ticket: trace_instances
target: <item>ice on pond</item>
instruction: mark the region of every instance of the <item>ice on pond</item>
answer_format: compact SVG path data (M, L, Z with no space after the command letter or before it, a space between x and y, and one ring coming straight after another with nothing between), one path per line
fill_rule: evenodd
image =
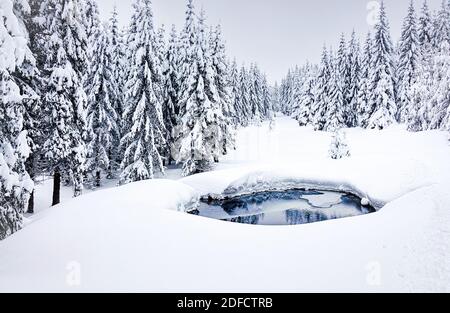
M353 195L337 192L325 191L286 190L288 191L264 192L221 200L203 200L198 207L198 208L190 213L204 217L233 222L249 224L266 225L293 225L310 223L334 219L356 216L371 213L375 211L372 207L362 204L360 199Z

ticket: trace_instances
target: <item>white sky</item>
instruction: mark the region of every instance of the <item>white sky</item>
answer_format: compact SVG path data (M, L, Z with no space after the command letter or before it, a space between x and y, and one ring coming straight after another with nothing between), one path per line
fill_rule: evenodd
M307 60L318 63L323 44L337 46L341 31L349 35L354 28L360 36L364 37L370 27L368 20L372 11L368 9L374 1L364 0L194 0L197 11L202 7L206 10L209 24L221 23L226 41L229 56L237 58L239 62L257 62L271 81L279 80L286 74L288 69L297 64L304 64ZM179 29L184 24L185 0L153 0L153 10L157 24L163 24L169 26L175 23ZM390 20L392 35L395 40L399 38L402 24L410 0L385 0L388 15ZM108 18L111 11L117 3L121 24L126 25L131 15L131 4L134 0L97 0L103 18ZM433 10L439 7L441 0L428 0L429 5ZM422 0L414 0L418 12L422 5Z

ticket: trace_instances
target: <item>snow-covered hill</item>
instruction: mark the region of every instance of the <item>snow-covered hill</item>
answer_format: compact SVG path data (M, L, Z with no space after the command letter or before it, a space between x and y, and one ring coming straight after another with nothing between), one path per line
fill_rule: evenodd
M408 133L399 125L383 131L348 130L347 135L352 157L338 161L327 158L331 135L297 127L296 122L285 117L279 117L274 130L270 131L268 125L244 129L239 132L237 149L217 166L216 171L182 179L147 181L90 193L76 199L68 199L60 206L40 210L24 229L0 243L0 291L58 291L67 292L102 291L345 291L450 291L450 149L447 134L440 132ZM376 214L306 225L274 227L255 226L226 223L181 213L183 206L202 194L222 192L231 186L235 189L291 183L313 182L341 188L353 188L378 203L388 203ZM169 172L170 177L176 177L177 171ZM37 203L45 203L42 197Z

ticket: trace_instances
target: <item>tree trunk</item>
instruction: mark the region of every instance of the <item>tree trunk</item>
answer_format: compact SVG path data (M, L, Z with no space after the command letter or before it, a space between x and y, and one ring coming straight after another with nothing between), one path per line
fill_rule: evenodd
M31 194L29 199L27 213L29 214L33 214L34 212L34 195L35 191L33 190Z
M30 178L34 181L35 181L35 159L33 154L31 154L29 158L25 164L26 166L27 171L29 174ZM33 214L34 212L34 197L35 189L33 189L29 199L27 211L28 214Z
M52 206L54 206L60 203L60 195L61 179L61 175L59 171L59 169L56 169L54 173L53 190L53 199Z
M101 172L99 171L96 172L96 177L95 181L96 181L95 183L96 187L101 187Z

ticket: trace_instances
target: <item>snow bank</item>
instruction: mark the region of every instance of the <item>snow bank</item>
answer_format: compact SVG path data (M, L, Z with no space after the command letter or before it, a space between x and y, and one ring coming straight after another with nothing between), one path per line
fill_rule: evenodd
M0 243L0 291L115 292L334 292L450 291L450 149L445 134L437 132L410 134L396 127L382 132L352 130L347 132L352 157L338 161L329 160L327 155L331 135L302 129L287 120L279 119L275 132L260 137L261 145L256 161L252 159L259 146L252 136L257 132L265 133L265 128L240 131L237 150L219 165L216 171L174 181L164 180L148 181L91 193L40 213L32 218L28 226ZM354 187L373 199L387 203L379 213L306 225L270 227L234 224L176 212L195 202L199 195L245 190L288 183L305 181L336 186ZM279 148L266 148L271 141Z

